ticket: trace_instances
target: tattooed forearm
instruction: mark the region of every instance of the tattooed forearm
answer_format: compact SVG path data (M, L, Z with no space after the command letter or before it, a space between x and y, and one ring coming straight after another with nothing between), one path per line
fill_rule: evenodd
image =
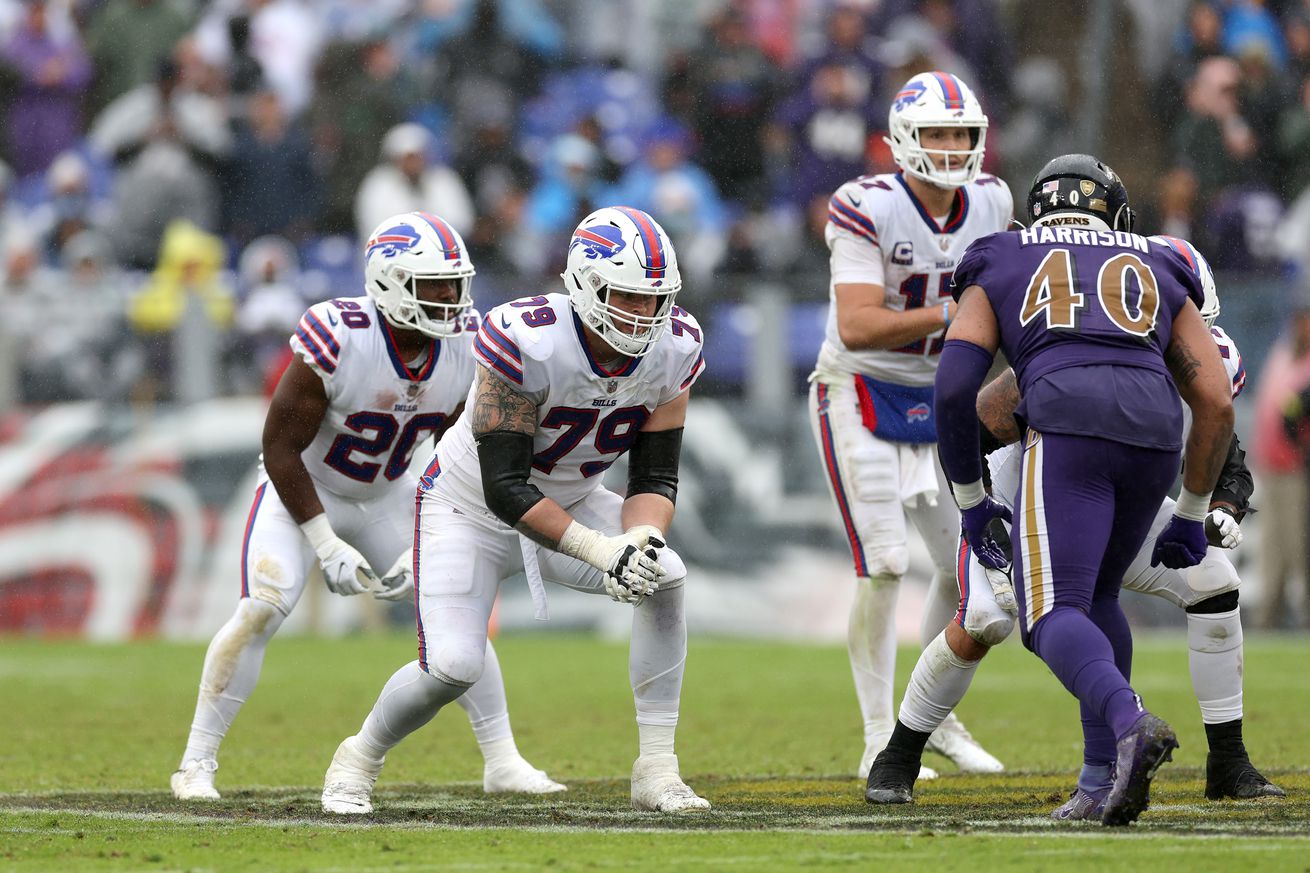
M531 399L517 392L502 380L490 374L485 367L478 365L477 389L472 412L472 429L475 436L501 430L523 433L535 433L537 421L537 406Z
M1017 383L1017 379L1012 369L1007 369L997 378L987 385L980 391L976 404L977 415L985 428L1002 444L1014 443L1020 439L1020 430L1014 415L1021 399Z
M1185 340L1175 335L1165 352L1165 362L1176 384L1180 389L1189 386L1194 382L1201 367L1201 362Z

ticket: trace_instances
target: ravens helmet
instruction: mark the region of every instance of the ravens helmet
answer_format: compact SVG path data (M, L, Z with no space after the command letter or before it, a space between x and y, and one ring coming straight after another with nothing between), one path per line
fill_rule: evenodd
M1112 230L1132 231L1136 216L1129 204L1127 190L1118 175L1106 164L1094 156L1083 154L1067 154L1049 161L1038 173L1034 179L1027 198L1027 211L1029 219L1034 221L1053 213L1076 212L1099 218Z

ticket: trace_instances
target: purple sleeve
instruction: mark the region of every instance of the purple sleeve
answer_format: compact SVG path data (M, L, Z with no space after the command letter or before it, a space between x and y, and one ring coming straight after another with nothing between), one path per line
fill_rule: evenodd
M982 479L982 464L979 448L980 425L976 412L976 400L995 355L970 342L961 340L947 340L941 354L934 387L934 415L937 428L939 453L946 476L952 483L967 484Z
M958 302L965 289L972 285L986 286L983 279L990 260L991 236L981 238L970 245L956 266L952 280L951 291L952 297Z

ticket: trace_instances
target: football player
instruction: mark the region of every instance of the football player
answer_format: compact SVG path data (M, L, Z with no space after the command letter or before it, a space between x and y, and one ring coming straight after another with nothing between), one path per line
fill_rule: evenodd
M645 211L611 206L588 215L572 234L564 278L565 292L518 299L487 312L474 344L478 365L467 413L442 438L420 481L414 565L419 608L419 657L393 674L358 733L341 742L325 775L322 805L329 813L358 814L372 811L371 793L387 752L483 676L488 620L501 582L523 570L540 619L547 615L542 578L585 592L606 594L633 609L629 667L639 738L639 755L632 769L631 802L638 809L671 812L705 809L710 805L682 781L673 745L687 645L682 593L687 569L665 539L675 509L681 436L691 387L703 370L703 336L695 318L673 304L681 283L675 253L663 229ZM624 498L602 487L600 474L625 453L629 453L629 478Z
M1026 210L1034 224L1019 233L995 233L971 245L956 271L952 292L959 295L960 315L950 329L935 385L942 463L950 479L968 546L986 568L1005 569L1010 563L1009 539L998 532L1012 512L985 493L979 450L978 392L999 348L1013 365L1023 398L1017 411L1025 426L1019 485L1014 502L1016 602L1022 638L1081 703L1087 762L1112 762L1113 777L1100 820L1107 825L1127 825L1148 806L1150 781L1178 744L1172 727L1146 709L1130 683L1132 637L1117 596L1125 574L1140 549L1185 457L1182 492L1167 523L1154 541L1150 563L1180 570L1200 563L1208 550L1204 523L1233 435L1232 383L1201 313L1205 294L1194 264L1172 244L1135 235L1126 188L1110 168L1090 155L1064 155L1046 164L1030 189ZM888 759L920 751L929 735L900 723L887 749ZM904 785L884 785L876 767L865 796L873 802L903 799ZM1193 414L1184 450L1181 397Z
M1284 792L1264 777L1251 763L1242 739L1242 629L1237 603L1240 580L1230 560L1221 550L1238 546L1243 538L1239 524L1248 510L1253 483L1235 434L1205 519L1209 548L1200 564L1186 572L1150 564L1154 539L1173 516L1175 502L1165 499L1142 546L1123 578L1123 588L1159 596L1186 610L1190 671L1208 741L1206 798L1210 799L1284 796ZM985 567L960 543L960 606L954 621L925 651L914 669L897 722L919 731L929 731L965 694L981 657L1010 634L1017 611L1011 582L1007 574ZM983 441L988 457L992 496L1012 510L1019 483L1021 429L1013 416L1021 399L1013 370L1006 370L980 393L976 408L984 428ZM1221 308L1212 273L1203 256L1185 240L1153 236L1150 242L1178 250L1200 278L1205 298L1200 312L1218 347L1236 399L1244 386L1246 375L1237 346L1215 322ZM1110 784L1110 761L1087 762L1083 765L1075 792L1051 814L1058 820L1100 819ZM914 764L898 763L894 748L876 761L871 782L889 783L898 779L912 788ZM893 794L876 795L895 803Z
M243 538L240 600L234 616L215 635L205 658L194 720L180 766L170 780L175 797L185 800L218 800L214 782L219 745L256 684L268 642L299 600L315 556L330 591L346 597L368 592L378 599L396 601L412 597L412 552L416 474L410 470L415 449L428 438L441 435L460 415L474 371L472 348L479 321L469 293L474 268L461 237L445 220L427 213L404 213L380 224L364 248L366 296L329 300L307 310L290 341L295 355L273 394L264 429L262 467ZM514 745L499 666L488 641L482 679L462 700L484 756L484 791L546 793L565 789L524 760Z
M1001 180L981 172L988 121L971 89L952 74L934 72L915 75L899 91L889 111L889 140L898 173L858 178L842 186L830 200L826 237L831 253L831 300L825 337L811 381L810 410L813 430L854 559L856 589L849 622L848 651L863 720L865 747L858 771L863 778L892 733L896 638L894 618L899 581L908 568L907 518L918 529L934 562L934 574L920 629L925 644L942 631L955 611L954 560L959 518L937 460L932 388L945 330L955 311L948 284L958 259L975 239L1007 228L1014 210L1010 190ZM929 748L948 757L964 772L999 772L1003 765L976 743L953 715L934 732ZM937 775L924 767L925 779Z

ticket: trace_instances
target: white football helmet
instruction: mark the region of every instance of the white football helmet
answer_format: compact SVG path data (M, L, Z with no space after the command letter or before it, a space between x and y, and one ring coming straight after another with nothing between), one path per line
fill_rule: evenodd
M666 233L650 215L638 209L620 206L601 208L584 218L572 235L563 277L575 311L581 319L619 353L632 357L641 357L660 339L668 323L675 297L682 284L673 247ZM648 316L634 315L609 303L610 290L633 294L649 295L656 298L653 314Z
M956 76L942 72L920 73L907 81L894 98L888 116L889 137L885 137L897 165L905 172L923 181L946 188L958 188L975 180L981 170L988 120L972 90ZM966 151L927 149L920 143L920 133L924 128L965 127L971 130L972 147ZM947 156L946 169L939 168L933 161L933 155Z
M1198 270L1202 281L1203 295L1203 303L1200 313L1207 327L1212 327L1220 314L1221 308L1215 280L1212 269L1204 257L1192 246L1192 251L1196 254Z
M461 328L460 315L472 305L470 286L475 271L462 238L449 223L431 213L411 212L394 216L381 223L370 236L365 246L365 277L366 291L389 322L396 327L416 330L430 337L443 338L458 333ZM420 279L454 279L458 293L456 301L448 304L425 302L418 297L416 283Z

